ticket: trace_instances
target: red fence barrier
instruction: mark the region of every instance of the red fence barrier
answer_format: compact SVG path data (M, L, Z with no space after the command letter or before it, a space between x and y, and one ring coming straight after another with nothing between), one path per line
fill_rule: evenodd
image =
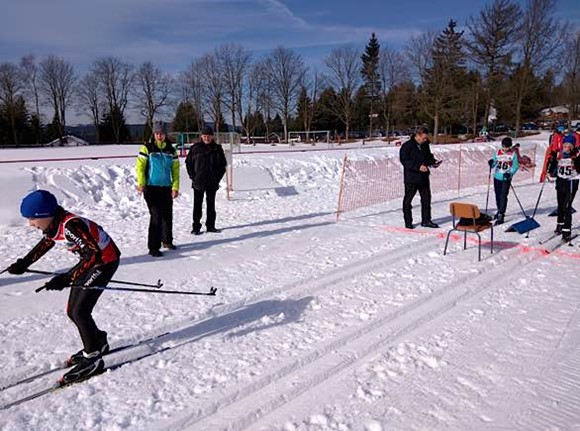
M374 160L349 160L346 155L343 162L337 212L337 221L341 213L364 207L386 202L403 197L404 193L403 168L398 158L391 157ZM444 161L439 167L431 169L431 189L432 193L446 192L456 190L457 196L461 196L461 191L468 188L487 185L489 176L488 160L493 157L495 151L494 147L468 146L461 145L452 147L433 149L436 158ZM527 148L527 153L520 163L520 169L514 177L514 183L533 182L535 171L536 145Z

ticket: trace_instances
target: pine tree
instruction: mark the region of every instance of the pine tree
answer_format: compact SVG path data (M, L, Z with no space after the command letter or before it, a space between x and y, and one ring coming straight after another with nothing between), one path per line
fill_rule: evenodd
M378 69L379 63L380 45L376 36L373 32L361 58L363 64L362 65L361 73L363 78L365 92L369 100L370 104L368 111L370 122L370 134L372 134L372 119L375 114L374 107L379 96L381 88L381 82Z

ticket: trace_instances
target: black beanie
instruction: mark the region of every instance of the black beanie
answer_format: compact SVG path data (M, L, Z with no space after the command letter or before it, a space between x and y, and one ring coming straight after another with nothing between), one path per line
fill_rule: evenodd
M506 137L502 139L502 147L507 148L513 147L512 146L512 139L510 137Z
M201 132L202 135L214 135L214 132L211 126L205 124Z

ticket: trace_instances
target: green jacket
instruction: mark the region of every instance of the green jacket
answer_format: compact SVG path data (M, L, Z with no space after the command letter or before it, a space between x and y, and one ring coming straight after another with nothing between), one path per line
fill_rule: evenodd
M154 142L150 142L142 146L138 155L136 166L137 184L140 186L155 186L170 187L174 190L179 190L180 172L179 158L176 150L169 141Z

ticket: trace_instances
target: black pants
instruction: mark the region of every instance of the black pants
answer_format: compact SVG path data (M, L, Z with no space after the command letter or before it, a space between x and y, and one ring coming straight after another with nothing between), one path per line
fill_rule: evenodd
M148 233L148 246L149 250L159 250L162 243L173 243L172 229L173 209L173 201L171 187L166 187L146 186L144 193L144 197L148 206L150 218Z
M558 208L557 224L561 227L563 232L571 232L571 228L572 216L571 211L572 203L579 186L579 180L570 180L559 178L556 179L556 184Z
M71 288L67 306L67 315L77 327L86 353L100 350L106 341L105 332L100 330L97 326L92 317L92 312L103 290L87 290L79 288ZM119 265L119 261L115 261L110 263L96 267L91 271L81 280L76 284L90 286L106 286L112 278Z
M511 180L499 180L494 177L494 187L498 216L504 216L507 210L508 196L511 184Z
M215 229L216 214L215 205L215 199L217 190L203 190L193 189L194 194L193 211L193 229L197 231L201 230L201 220L203 213L202 209L203 205L204 195L206 196L207 215L206 216L206 229Z
M405 183L405 193L403 201L403 213L406 226L412 224L412 201L417 192L419 192L421 201L421 207L422 223L426 223L431 222L431 198L430 183L428 182L424 184L419 184Z

